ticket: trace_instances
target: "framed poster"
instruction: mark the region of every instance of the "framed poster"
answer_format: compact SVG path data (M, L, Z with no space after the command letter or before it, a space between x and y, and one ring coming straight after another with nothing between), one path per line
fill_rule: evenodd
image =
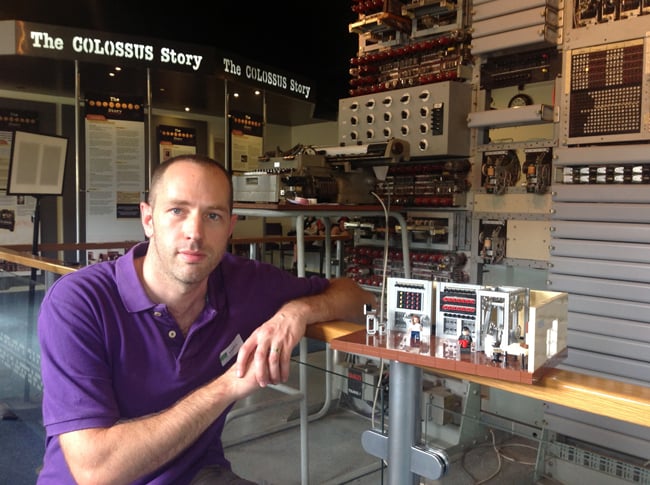
M7 185L7 195L62 195L68 144L68 139L63 137L19 131L15 131L11 152Z

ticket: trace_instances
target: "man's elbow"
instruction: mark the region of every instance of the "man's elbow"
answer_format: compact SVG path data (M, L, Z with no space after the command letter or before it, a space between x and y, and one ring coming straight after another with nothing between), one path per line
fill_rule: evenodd
M110 460L106 448L102 451L93 447L93 443L105 443L99 429L86 429L60 435L59 439L66 463L75 482L80 485L113 485L130 482L115 475L117 469L110 465Z
M78 485L113 485L117 483L113 478L107 477L105 472L101 466L86 467L71 465L68 461L68 466L75 481Z

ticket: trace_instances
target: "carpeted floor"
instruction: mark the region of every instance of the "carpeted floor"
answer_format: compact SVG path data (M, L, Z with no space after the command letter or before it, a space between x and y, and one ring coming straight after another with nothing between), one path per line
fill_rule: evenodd
M44 451L44 431L42 427L41 410L40 406L19 409L12 405L11 410L15 415L17 419L0 419L0 485L35 485L38 471L41 465Z
M41 403L41 390L38 347L35 335L35 318L43 295L43 291L36 291L32 299L27 291L0 292L0 485L34 485L41 465L44 451L44 430L42 426Z

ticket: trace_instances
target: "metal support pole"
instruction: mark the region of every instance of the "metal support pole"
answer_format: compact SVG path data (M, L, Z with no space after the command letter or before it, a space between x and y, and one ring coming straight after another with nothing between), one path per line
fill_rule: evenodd
M416 484L420 482L412 473L410 468L411 458L411 447L415 444L419 443L421 435L421 419L420 398L422 387L422 368L394 361L390 365L389 406L392 411L399 410L399 412L389 412L389 426L390 430L388 440L388 477L390 485L405 484Z
M299 386L302 393L302 398L300 404L300 429L301 451L301 485L309 485L309 457L308 424L309 420L307 388L308 383L307 372L307 365L301 364L299 367ZM306 363L308 354L308 344L306 338L302 338L299 345L300 359L301 363Z
M421 400L423 370L419 367L395 361L390 362L389 407L389 424L387 436L375 430L367 430L362 435L362 447L369 453L388 461L388 485L418 485L420 476L437 480L446 474L449 468L449 459L445 451L441 449L424 448L421 444Z

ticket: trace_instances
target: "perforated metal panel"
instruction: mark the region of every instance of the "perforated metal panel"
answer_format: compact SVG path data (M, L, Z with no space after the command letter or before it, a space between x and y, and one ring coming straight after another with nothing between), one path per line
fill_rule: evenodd
M407 140L410 146L410 157L439 156L467 156L469 152L469 129L467 125L467 115L470 109L471 95L471 85L459 82L441 82L432 84L343 99L339 100L339 142L343 145L354 145L388 140L395 137Z

